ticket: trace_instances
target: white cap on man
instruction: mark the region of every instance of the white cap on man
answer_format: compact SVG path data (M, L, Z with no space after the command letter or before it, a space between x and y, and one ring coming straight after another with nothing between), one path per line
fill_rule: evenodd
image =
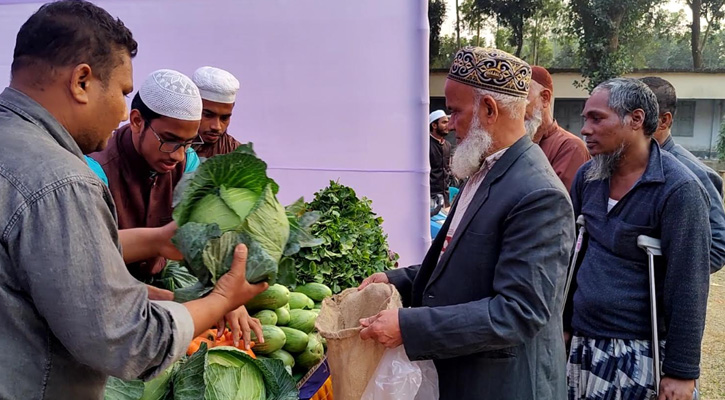
M429 125L443 117L447 116L445 112L442 110L437 110L430 113L429 118Z
M198 86L202 99L215 102L227 104L235 103L237 93L240 87L239 81L229 72L218 68L208 66L204 66L196 70L192 77L193 82Z
M181 120L196 121L201 120L202 114L202 101L198 89L189 77L177 71L168 69L162 69L153 72L147 77L139 90L139 95L144 104L152 111L163 116Z

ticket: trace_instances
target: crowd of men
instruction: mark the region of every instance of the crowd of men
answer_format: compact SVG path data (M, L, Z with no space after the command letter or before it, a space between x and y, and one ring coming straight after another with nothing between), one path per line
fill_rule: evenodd
M674 141L671 134L677 100L674 87L662 78L615 78L595 87L583 109L583 140L561 128L553 118L554 88L550 72L499 50L468 47L457 52L444 89L450 117L441 109L430 114L431 195L442 192L449 174L466 181L431 249L420 265L372 275L361 286L374 282L390 282L399 289L408 308L384 312L363 322L363 337L376 339L388 346L403 345L411 360L434 359L439 374L441 399L505 398L509 399L692 399L700 369L701 347L710 276L725 264L723 182L719 175ZM659 315L658 326L662 381L656 388L651 324L648 255L637 245L640 235L659 238L662 256L655 258L655 286ZM575 216L585 227L581 255L572 260L575 241ZM456 132L457 147L449 159L444 159L450 148L444 141L449 131ZM566 298L564 289L568 272L575 277Z
M445 85L447 110L430 114L431 193L445 195L450 178L466 180L438 236L420 265L373 274L359 288L375 282L391 283L400 291L405 307L362 319L360 337L391 347L403 346L410 360L435 360L441 399L628 399L691 400L698 379L709 277L725 264L725 218L721 178L673 140L670 132L676 113L676 91L661 78L616 78L598 85L584 105L583 141L560 127L553 118L554 86L549 72L499 50L467 46L456 54ZM17 36L10 85L0 95L0 194L0 300L0 398L101 398L108 374L126 379L154 377L183 355L192 338L212 326L231 325L237 341L254 329L263 341L258 320L249 317L243 305L267 286L249 284L245 278L246 247L239 246L231 269L207 297L182 304L172 302L173 294L141 283L181 256L170 240L177 226L172 222L172 192L185 173L193 172L202 159L233 151L240 144L227 133L240 82L226 70L202 66L190 78L172 69L159 69L145 78L127 111L125 97L133 92L131 63L138 46L125 24L97 6L83 0L64 0L44 5L23 24ZM662 255L655 260L660 343L650 341L648 259L636 242L640 234L659 238ZM579 216L587 229L581 256L570 264ZM656 388L652 361L654 347L662 348L661 383ZM458 144L453 154L445 137L454 130ZM575 277L567 297L564 290L568 271Z

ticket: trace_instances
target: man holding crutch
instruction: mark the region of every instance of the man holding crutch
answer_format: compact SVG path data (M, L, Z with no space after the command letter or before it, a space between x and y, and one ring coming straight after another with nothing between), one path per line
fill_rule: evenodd
M699 372L701 341L704 327L709 278L710 233L708 215L709 201L697 178L671 155L661 150L652 137L658 125L658 108L656 96L639 80L617 78L598 85L585 105L582 133L593 158L578 171L571 192L575 214L584 216L587 235L586 251L579 254L581 262L569 295L573 305L572 317L564 323L573 334L567 370L570 400L626 399L691 400ZM655 387L650 316L648 257L638 246L637 239L640 234L661 238L662 257L657 257L655 280L659 313L658 329L662 361L660 388Z

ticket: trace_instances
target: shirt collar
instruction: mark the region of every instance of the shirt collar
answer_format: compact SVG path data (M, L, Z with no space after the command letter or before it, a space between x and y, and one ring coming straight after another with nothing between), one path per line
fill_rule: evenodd
M432 134L430 134L430 137L434 140L440 143L441 144L445 144L443 143L447 140L444 138L439 139Z
M661 150L655 139L653 138L650 144L650 153L648 163L645 171L640 179L641 182L665 182L664 169L663 170Z
M4 106L22 118L32 123L45 131L54 140L62 147L76 156L80 159L83 159L83 154L75 140L66 129L47 109L25 94L13 88L7 87L0 95L0 106Z
M667 151L671 151L674 148L675 144L675 143L672 136L670 134L661 146L661 148Z

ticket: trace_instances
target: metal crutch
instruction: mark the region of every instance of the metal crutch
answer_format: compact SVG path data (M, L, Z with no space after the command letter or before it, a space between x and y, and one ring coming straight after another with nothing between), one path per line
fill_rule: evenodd
M576 220L576 224L579 228L577 240L575 246L574 252L569 266L566 284L565 286L564 299L566 303L570 289L575 273L576 266L580 250L581 250L585 233L586 233L585 220L583 215L579 215Z
M648 254L649 274L649 288L651 316L652 336L652 342L655 385L655 393L659 394L661 375L660 353L659 344L657 306L656 294L655 271L654 256L662 256L661 245L661 240L644 235L640 235L637 239L638 246L644 250ZM693 394L693 400L697 400L699 397L697 388L698 384L696 380L696 387Z

